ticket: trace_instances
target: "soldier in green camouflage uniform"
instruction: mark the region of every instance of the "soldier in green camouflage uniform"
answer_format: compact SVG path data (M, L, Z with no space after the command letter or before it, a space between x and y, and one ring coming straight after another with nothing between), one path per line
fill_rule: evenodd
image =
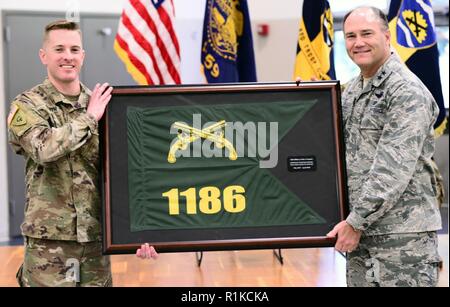
M350 206L351 212L345 221L341 222L330 232L329 236L339 235L335 248L347 254L347 285L352 286L436 286L438 279L437 230L441 228L441 220L436 197L437 193L436 178L430 161L434 151L434 137L433 124L437 117L438 108L431 94L419 79L402 63L398 56L390 52L390 36L386 17L379 9L363 7L352 11L344 17L344 32L348 54L361 69L361 75L350 81L342 96L342 103Z
M17 275L20 286L111 286L112 282L109 257L101 255L101 240L100 203L98 186L99 168L99 152L98 123L111 96L112 88L105 84L96 86L92 93L79 81L79 73L85 55L81 45L81 35L78 25L72 22L59 21L46 26L43 48L39 51L41 60L47 67L48 78L42 83L16 97L12 103L8 121L9 140L15 152L24 156L26 163L26 195L25 220L21 227L24 236L25 250L24 262Z

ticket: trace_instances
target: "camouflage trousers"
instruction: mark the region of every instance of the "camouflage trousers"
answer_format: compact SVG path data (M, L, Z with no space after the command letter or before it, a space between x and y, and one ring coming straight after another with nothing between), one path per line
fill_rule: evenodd
M101 242L95 242L79 243L75 241L65 241L40 239L28 237L24 237L25 252L24 261L19 270L16 277L20 286L25 287L65 287L88 286L112 286L112 279L110 261L109 256L103 256L101 252Z
M385 235L361 237L360 243L357 249L347 255L347 285L350 287L433 287L437 285L438 279L438 268L439 258L437 246L438 239L436 232L425 232L423 233L393 234Z

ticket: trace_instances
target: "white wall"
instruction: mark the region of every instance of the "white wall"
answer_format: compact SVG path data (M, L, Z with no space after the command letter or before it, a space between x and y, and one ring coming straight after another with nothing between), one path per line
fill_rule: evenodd
M270 35L266 37L260 37L253 31L253 36L258 77L258 81L267 81L290 80L295 56L295 50L297 26L301 13L302 0L284 0L280 1L266 0L248 0L249 10L253 29L260 23L267 23L270 27ZM175 25L180 42L182 63L181 69L183 83L203 83L200 73L200 47L202 36L203 19L206 0L174 0L176 15L176 21ZM22 0L18 1L0 0L0 10L47 11L65 12L76 9L81 13L120 14L126 0ZM8 110L4 108L5 104L0 102L0 242L8 239L8 201L6 149L7 145L6 119ZM0 31L0 101L5 102L3 52L3 31ZM2 24L0 11L0 24Z

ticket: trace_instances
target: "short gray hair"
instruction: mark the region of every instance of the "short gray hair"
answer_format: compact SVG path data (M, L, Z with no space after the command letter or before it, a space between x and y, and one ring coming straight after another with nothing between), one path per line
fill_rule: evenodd
M378 8L371 6L361 6L356 8L355 8L348 12L346 14L343 19L343 30L346 21L350 14L354 12L356 10L363 8L367 8L371 10L376 18L378 19L383 29L383 30L388 31L389 29L389 25L388 20L386 15L383 11Z

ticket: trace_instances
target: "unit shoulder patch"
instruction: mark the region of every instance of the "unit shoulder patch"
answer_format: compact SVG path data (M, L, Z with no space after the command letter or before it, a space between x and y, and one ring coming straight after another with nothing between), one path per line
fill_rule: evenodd
M8 126L22 126L26 124L27 122L26 117L23 111L18 107L14 105L12 110L11 111L9 116L8 117Z

